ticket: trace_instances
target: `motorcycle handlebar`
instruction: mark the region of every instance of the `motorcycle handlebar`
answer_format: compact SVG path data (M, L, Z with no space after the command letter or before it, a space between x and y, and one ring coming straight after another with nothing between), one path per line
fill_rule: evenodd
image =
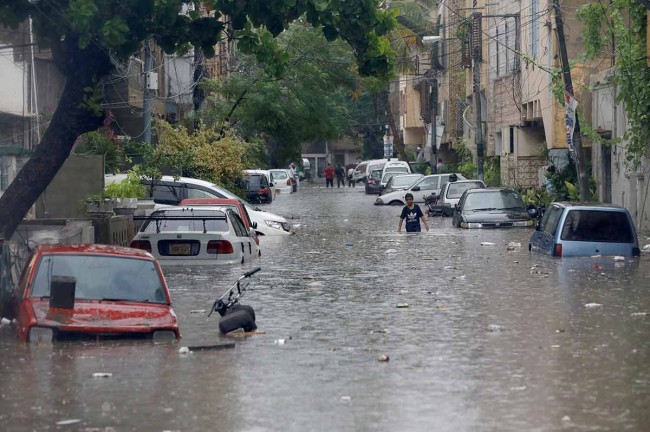
M261 267L257 267L244 274L245 277L249 277L261 270Z

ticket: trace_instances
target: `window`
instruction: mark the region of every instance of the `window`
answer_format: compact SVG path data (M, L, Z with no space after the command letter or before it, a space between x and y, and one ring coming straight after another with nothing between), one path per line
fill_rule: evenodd
M199 232L209 231L214 232L228 232L229 228L225 218L225 214L220 211L205 211L197 210L189 211L181 209L175 210L162 210L154 212L144 223L139 232L149 233L170 232L180 231Z
M183 196L181 188L181 185L169 184L165 182L160 182L155 184L153 189L153 193L152 195L155 202L161 204L165 204L176 205L182 200ZM150 182L145 186L149 188L151 183Z
M559 220L562 213L563 209L557 206L554 206L546 211L540 223L540 230L554 236L556 232Z
M633 236L628 219L625 213L618 211L613 212L609 211L595 210L571 210L567 214L561 236L562 240L594 242L629 243L633 242Z
M166 299L159 274L153 262L147 260L132 258L112 257L92 255L52 254L43 257L38 266L31 292L31 297L49 296L52 276L67 276L75 278L75 298L82 299L119 299L145 302L166 303Z
M435 190L439 188L438 186L439 182L439 177L435 177L427 178L423 180L415 186L419 186L421 190Z
M223 198L207 191L190 187L189 188L188 186L187 191L188 198Z
M237 214L232 211L228 211L229 218L230 218L234 228L235 232L238 237L248 237L248 232L244 226L243 222L241 220Z
M514 153L515 149L515 129L512 127L510 127L509 130L509 151L511 154Z

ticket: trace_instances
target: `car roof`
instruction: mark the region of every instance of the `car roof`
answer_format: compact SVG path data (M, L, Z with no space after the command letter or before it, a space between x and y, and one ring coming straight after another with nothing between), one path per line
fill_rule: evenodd
M176 177L169 175L163 175L159 181L170 182L185 183L203 186L208 187L212 187L216 185L208 181L203 180L194 178L186 177ZM104 176L105 182L112 183L118 183L124 181L127 177L127 173L120 173L118 174L107 174ZM144 179L147 180L152 180L150 179Z
M549 205L559 205L566 208L575 209L604 209L620 211L628 211L625 207L609 203L587 202L580 202L563 201L559 202L554 202Z
M116 256L140 258L150 260L154 260L153 256L144 250L120 246L103 244L96 244L74 243L69 244L57 243L52 244L42 244L38 246L37 250L42 253L50 254L65 253L79 253Z
M182 200L178 205L185 206L199 206L222 205L243 205L240 200L225 198L188 198Z

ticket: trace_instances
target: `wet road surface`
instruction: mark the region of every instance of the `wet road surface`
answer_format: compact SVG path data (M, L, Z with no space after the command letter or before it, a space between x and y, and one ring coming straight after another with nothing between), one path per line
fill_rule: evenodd
M246 338L226 338L218 334L218 316L206 317L213 301L250 266L232 268L170 267L164 268L184 338L176 344L141 342L62 343L51 346L26 346L16 342L9 328L0 328L0 429L9 431L54 430L99 431L397 431L650 430L650 314L650 273L650 257L615 264L612 259L555 259L529 254L526 246L531 230L462 231L451 227L450 219L430 218L430 232L412 235L396 233L400 207L373 207L375 196L364 195L363 188L328 190L308 185L295 195L283 196L264 208L289 218L298 227L296 236L262 238L261 270L242 300L255 308L260 334ZM179 347L234 342L236 348L179 354ZM512 242L522 244L511 251L506 246ZM377 361L382 354L390 357L388 362ZM106 377L92 377L96 373L111 374Z

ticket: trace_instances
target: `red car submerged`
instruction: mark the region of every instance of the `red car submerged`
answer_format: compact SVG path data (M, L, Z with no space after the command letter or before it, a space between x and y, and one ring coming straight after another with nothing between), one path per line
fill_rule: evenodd
M102 244L42 244L32 253L14 293L13 309L17 324L18 337L23 341L74 339L85 337L175 339L181 338L177 318L172 308L170 294L159 264L151 254L142 250Z

